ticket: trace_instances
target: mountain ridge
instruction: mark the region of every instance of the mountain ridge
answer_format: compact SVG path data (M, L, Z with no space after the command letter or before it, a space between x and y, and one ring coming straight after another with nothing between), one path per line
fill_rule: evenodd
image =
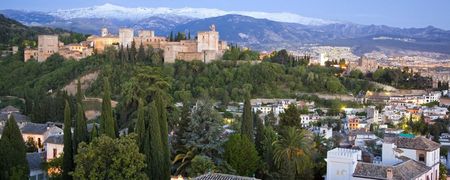
M168 36L171 31L189 31L193 34L198 31L202 31L208 28L211 24L215 24L220 34L222 40L250 47L257 50L272 50L284 48L294 50L306 45L320 45L343 46L351 47L359 54L385 49L423 51L450 54L450 31L441 29L431 26L423 28L400 28L381 25L364 25L352 23L336 23L321 25L308 25L296 23L274 21L266 18L256 18L248 16L236 14L228 14L221 16L205 18L194 18L186 16L179 16L172 14L150 16L143 19L136 20L101 17L79 18L65 19L48 13L28 11L8 10L0 10L0 12L11 18L23 23L27 25L52 27L90 34L99 34L99 27L108 27L111 33L117 34L119 27L129 27L137 30L142 29L153 29L158 36Z

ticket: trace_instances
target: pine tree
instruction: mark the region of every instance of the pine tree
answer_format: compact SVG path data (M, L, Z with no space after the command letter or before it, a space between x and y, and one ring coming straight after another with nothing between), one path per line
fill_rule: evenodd
M191 34L189 30L188 34L188 38L190 41L191 37Z
M251 106L249 98L246 98L244 104L244 109L242 117L241 134L242 135L246 136L247 138L253 142L254 141L253 134L253 122Z
M160 129L160 133L162 144L162 161L160 165L161 170L163 173L163 179L170 179L170 165L171 167L170 159L170 155L168 141L169 140L168 135L168 124L167 115L166 104L165 104L163 99L163 95L161 91L157 91L156 96L155 104L158 112L158 118Z
M112 138L116 138L115 123L113 117L111 103L111 93L109 81L107 77L104 78L104 83L103 88L104 88L102 104L101 121L104 124L100 126L103 127L102 132L104 134Z
M68 173L74 170L74 161L73 154L74 156L73 149L72 137L71 126L72 126L71 111L69 102L66 99L65 103L64 116L64 145L63 154L62 177L64 179L72 179L72 175L71 177Z
M135 125L136 131L135 129L137 136L138 134L138 138L137 140L140 151L140 152L144 152L144 144L146 133L146 128L147 126L145 120L145 116L144 101L143 99L139 99L138 111L137 118L136 127Z
M26 147L22 136L18 126L12 114L7 121L4 128L0 142L0 179L28 179L29 173L29 168L28 163L26 157Z
M87 142L87 126L86 121L84 117L84 111L82 105L79 103L77 103L76 122L76 124L74 132L74 148L75 154L77 154L77 147L79 143L83 142Z
M145 143L144 148L147 159L147 174L150 179L160 180L165 179L170 179L165 176L165 170L162 166L166 165L165 164L163 148L163 144L161 140L161 134L159 122L159 113L158 109L155 104L155 102L151 102L149 108L149 116L147 117L149 120L149 125L147 129Z

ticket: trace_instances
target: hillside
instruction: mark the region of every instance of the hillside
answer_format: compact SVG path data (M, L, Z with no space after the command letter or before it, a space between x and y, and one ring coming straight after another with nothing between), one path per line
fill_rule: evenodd
M66 43L76 41L80 41L85 39L83 34L78 33L74 33L64 29L47 27L41 26L43 27L30 27L26 26L15 20L8 18L1 14L0 15L0 49L12 45L17 45L22 46L24 41L28 40L31 41L36 41L38 35L43 34L56 34L60 35L60 40ZM33 44L27 44L32 46Z

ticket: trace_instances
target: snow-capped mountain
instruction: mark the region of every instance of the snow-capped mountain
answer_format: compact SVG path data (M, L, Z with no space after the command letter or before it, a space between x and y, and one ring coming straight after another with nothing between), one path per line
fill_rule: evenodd
M180 21L184 21L192 19L201 19L232 14L242 15L261 19L265 19L282 22L295 23L307 25L323 25L337 23L337 21L333 21L314 18L304 17L297 14L283 12L277 13L272 13L252 11L226 11L217 9L199 8L191 8L187 7L183 8L168 8L164 7L152 8L143 7L131 8L124 7L111 4L104 4L104 5L82 8L59 10L48 13L51 15L65 19L84 18L107 18L126 19L137 20L152 17L161 17L172 20L176 22Z

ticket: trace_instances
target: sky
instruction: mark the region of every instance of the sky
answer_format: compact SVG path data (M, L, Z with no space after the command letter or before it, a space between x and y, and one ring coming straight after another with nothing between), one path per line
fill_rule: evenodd
M445 29L450 30L450 0L67 0L0 0L0 9L12 9L29 10L50 11L60 9L65 9L86 7L108 3L128 7L162 7L179 8L183 7L204 8L213 8L225 10L248 11L281 12L286 12L295 13L303 16L310 17L349 22L368 25L370 24L394 26L395 27L420 27L433 26Z

